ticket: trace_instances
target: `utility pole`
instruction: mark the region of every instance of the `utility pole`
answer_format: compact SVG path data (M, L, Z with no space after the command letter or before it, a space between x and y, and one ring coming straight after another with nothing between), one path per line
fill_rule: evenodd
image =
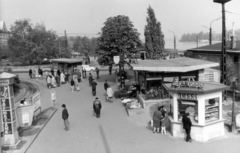
M58 39L59 45L59 55L60 53L59 58L61 58L61 50L60 39Z
M66 29L65 31L65 48L66 46L65 50L66 48L66 53L68 53L68 45L67 38Z

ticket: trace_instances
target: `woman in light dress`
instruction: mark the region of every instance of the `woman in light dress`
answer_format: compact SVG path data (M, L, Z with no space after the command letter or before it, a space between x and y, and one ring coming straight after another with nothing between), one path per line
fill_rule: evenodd
M61 71L60 78L61 84L64 84L65 82L65 74L62 72Z

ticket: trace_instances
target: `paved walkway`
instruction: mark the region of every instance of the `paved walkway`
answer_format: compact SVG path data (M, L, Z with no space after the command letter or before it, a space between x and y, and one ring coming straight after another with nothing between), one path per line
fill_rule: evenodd
M206 143L195 142L191 143L187 143L183 140L173 138L170 134L164 135L152 133L147 124L151 117L147 115L141 116L127 116L126 110L122 105L119 99L114 99L114 103L105 102L103 84L106 79L114 82L114 75L109 76L107 71L100 73L100 79L98 80L97 95L102 103L102 109L101 118L96 118L91 110L93 110L92 105L94 98L91 93L91 89L88 85L88 79L80 84L81 90L80 92L71 92L69 84L64 85L58 88L55 88L59 105L59 110L54 115L39 135L27 152L28 153L107 153L177 153L181 152L188 153L236 153L240 152L240 135L230 136L218 140L214 140ZM70 131L65 131L61 115L62 109L60 106L65 103L69 112L70 127ZM45 88L42 103L46 108L50 103L50 90Z

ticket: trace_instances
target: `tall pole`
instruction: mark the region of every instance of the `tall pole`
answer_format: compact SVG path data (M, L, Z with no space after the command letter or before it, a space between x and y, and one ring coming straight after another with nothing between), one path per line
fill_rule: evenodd
M225 7L223 2L222 5L222 83L226 85L226 35L225 20ZM224 95L224 99L226 98L226 94L225 96L226 92Z
M210 27L209 40L209 45L213 44L212 43L212 28Z
M59 58L61 58L61 48L60 43L60 39L58 40L59 42L59 55L60 53Z
M174 49L176 49L176 40L175 33L173 31L167 30L170 32L174 34Z

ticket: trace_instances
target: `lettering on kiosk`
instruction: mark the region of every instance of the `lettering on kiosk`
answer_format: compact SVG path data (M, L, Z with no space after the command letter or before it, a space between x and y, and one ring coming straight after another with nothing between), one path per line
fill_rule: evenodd
M197 94L183 93L178 93L178 99L192 100L197 100Z
M172 83L172 87L177 88L183 87L194 88L202 89L204 85L204 83L200 82L194 80L194 78L189 78L188 81L179 81L178 78L174 78L174 81Z

